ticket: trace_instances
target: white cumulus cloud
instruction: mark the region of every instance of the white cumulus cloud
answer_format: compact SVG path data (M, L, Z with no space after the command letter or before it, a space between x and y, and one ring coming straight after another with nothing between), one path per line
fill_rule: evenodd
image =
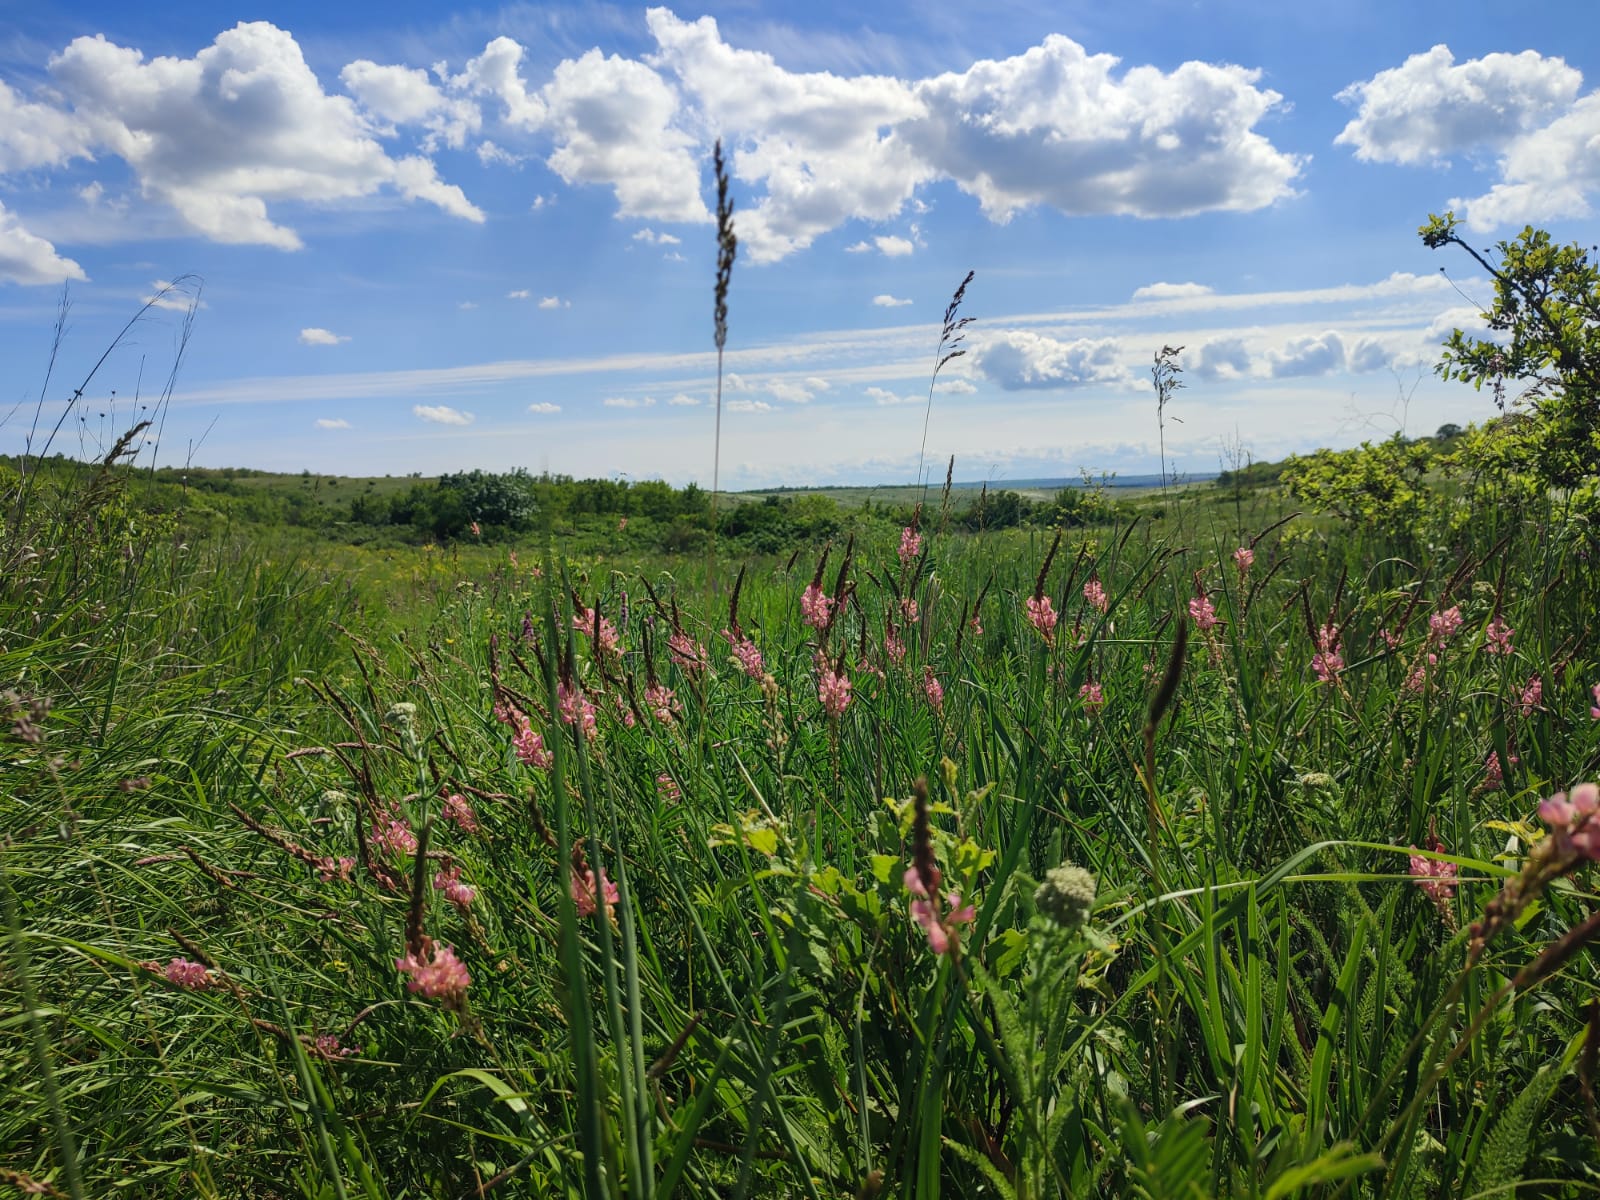
M55 88L86 131L87 144L119 156L132 170L144 195L170 205L191 229L217 242L299 249L300 236L269 214L269 205L289 202L327 204L364 198L387 188L408 199L425 201L456 217L480 223L484 216L457 187L442 182L427 156L391 157L378 142L383 129L349 97L325 93L292 35L268 22L239 23L191 58L146 56L100 36L77 38L48 62Z
M904 405L926 403L926 396L901 395L877 386L870 386L864 389L865 395L874 400L879 406Z
M701 399L684 393L677 393L668 400L669 406L684 407L697 406L701 404Z
M352 428L351 423L342 418L317 418L314 423L316 428L326 430L347 430Z
M890 294L880 294L873 297L872 304L880 307L891 308L911 305L913 301L907 298L898 298Z
M29 285L59 284L69 280L84 280L88 277L76 261L60 256L50 242L29 232L12 213L0 203L0 281Z
M507 298L517 300L526 299L530 298L531 294L530 290L526 289L517 289L507 292Z
M304 345L331 346L350 341L349 336L336 334L326 329L317 327L308 327L300 330L298 340Z
M569 300L564 300L554 295L542 297L539 301L537 307L544 310L549 310L561 308L570 308L571 304Z
M466 426L471 424L475 419L473 414L461 411L449 406L414 405L412 409L414 415L423 420L432 423L456 426Z
M1102 383L1122 383L1129 377L1116 338L1083 338L1065 341L1026 330L1012 330L985 338L973 353L973 366L990 380L1006 390L1066 388Z
M1133 301L1149 299L1175 299L1199 297L1213 294L1213 289L1209 286L1192 282L1179 283L1157 282L1136 289L1132 296Z
M561 411L561 406L550 402L536 402L528 405L528 412L538 414L553 414Z
M641 398L631 397L607 397L602 400L602 405L607 408L628 409L635 409L653 407L657 401L652 397L646 396Z

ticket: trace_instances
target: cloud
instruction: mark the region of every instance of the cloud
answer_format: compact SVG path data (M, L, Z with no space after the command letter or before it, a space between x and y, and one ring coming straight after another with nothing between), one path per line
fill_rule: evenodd
M472 424L475 418L473 414L461 411L449 406L414 405L412 409L414 415L423 420L432 423L456 426L466 426Z
M896 130L930 168L977 198L985 214L1002 223L1027 206L1048 205L1068 214L1176 217L1211 211L1255 211L1291 194L1303 160L1275 148L1254 126L1283 105L1279 93L1256 87L1259 70L1189 61L1168 72L1152 66L1134 66L1116 77L1117 57L1090 53L1070 38L1051 34L1039 45L1009 59L978 61L962 73L947 73L918 83L914 90L924 112Z
M507 292L507 299L520 300L530 298L531 294L530 290L526 289L517 289Z
M1280 378L1322 375L1342 369L1345 365L1345 349L1343 340L1337 332L1327 331L1320 334L1292 339L1280 350L1269 351L1266 361L1271 377Z
M1443 44L1341 91L1338 98L1359 107L1356 115L1337 136L1336 143L1352 146L1358 158L1366 161L1442 165L1457 157L1493 153L1500 178L1483 195L1450 200L1472 230L1591 216L1600 184L1600 90L1579 97L1583 75L1561 59L1527 51L1517 54L1493 53L1457 64L1448 47Z
M628 409L635 409L653 407L657 401L652 397L646 396L641 398L629 397L607 397L602 400L602 405L607 408Z
M774 407L770 404L763 401L744 398L738 398L727 401L726 407L731 412L745 412L762 413L774 411Z
M1188 298L1210 295L1214 292L1211 287L1193 282L1179 283L1157 282L1136 289L1132 296L1132 300Z
M479 306L476 302L470 301L461 301L457 303L457 308L462 311L471 311L476 310Z
M349 336L336 334L326 329L315 327L304 328L299 332L298 339L303 345L330 346L341 344L350 340Z
M1186 360L1185 367L1205 379L1234 379L1246 377L1251 371L1252 358L1244 340L1239 337L1224 337L1210 340L1201 345L1192 357Z
M976 386L968 380L955 376L941 376L936 384L937 392L954 395L967 395L976 394L978 390Z
M74 114L50 105L27 100L0 80L0 174L64 165L73 159L91 157L93 140L88 124Z
M866 391L867 395L881 405L921 405L929 401L925 395L898 395L883 387L869 387Z
M475 147L475 152L480 162L485 166L497 165L518 166L524 161L526 156L514 154L506 150L491 140L484 140ZM536 202L534 208L540 207Z
M0 203L0 281L29 285L52 285L72 280L85 281L88 277L77 262L59 255L50 242L31 233L21 225L20 221Z
M530 206L530 211L539 211L546 207L555 203L555 198L541 194L536 196Z
M347 430L353 427L348 421L342 418L317 418L314 423L316 428L326 430Z
M1350 84L1336 98L1357 107L1357 113L1335 139L1335 144L1351 146L1362 161L1409 163L1440 162L1456 154L1479 149L1502 149L1526 132L1543 126L1575 101L1582 81L1581 73L1558 58L1546 58L1531 50L1517 54L1493 53L1457 64L1447 45L1441 44L1407 58L1401 66L1380 71L1370 80Z
M1122 362L1119 342L1114 338L1082 338L1067 342L1026 330L1014 330L987 337L973 353L974 368L1005 390L1076 387L1092 384L1125 382L1129 376Z
M631 239L635 241L641 241L647 244L666 245L681 245L681 238L668 233L655 231L649 228L644 228L635 232Z
M912 299L902 299L889 294L880 294L873 297L872 304L876 306L888 308L907 306L913 303Z
M341 82L371 115L384 124L377 130L393 137L397 125L419 125L427 131L422 147L430 153L442 145L458 149L481 127L481 114L476 103L461 97L449 97L431 81L424 70L399 66L385 66L363 59L347 64L340 73Z
M194 281L175 283L158 279L151 282L151 292L141 298L141 302L156 308L172 311L187 312L193 307L206 307L203 301L198 299L199 284Z
M857 254L870 252L874 248L871 242L862 240L845 247L845 253Z
M552 295L543 297L539 301L537 307L544 310L551 310L561 308L571 308L571 302Z
M900 257L912 255L914 248L913 243L907 239L896 236L891 235L874 237L874 243L879 252L888 257Z
M390 157L376 139L384 130L349 97L325 94L292 35L267 22L252 22L225 31L192 58L160 57L148 60L138 50L117 45L101 35L76 38L48 64L56 88L84 129L88 145L115 153L133 171L144 195L169 205L192 230L216 242L299 249L299 235L270 217L268 205L283 202L327 204L364 198L387 189L407 199L425 201L458 218L481 223L485 217L458 188L440 181L432 161L424 156Z
M561 406L550 402L537 402L529 405L527 411L531 413L540 414L553 414L562 411Z
M672 396L668 401L669 406L684 407L699 406L702 401L698 398L681 392Z

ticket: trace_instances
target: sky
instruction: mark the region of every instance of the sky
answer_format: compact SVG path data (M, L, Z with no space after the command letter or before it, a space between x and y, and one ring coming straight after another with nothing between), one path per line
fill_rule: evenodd
M711 484L715 420L713 141L727 148L737 238L722 393L721 487L906 482L955 460L958 480L1155 473L1162 465L1151 361L1163 346L1180 347L1183 386L1165 409L1168 469L1191 473L1494 416L1490 397L1433 375L1441 341L1455 326L1478 330L1488 282L1460 249L1426 250L1416 233L1430 213L1453 209L1484 248L1535 223L1564 241L1600 241L1600 12L1591 0L1285 3L1274 0L996 0L988 4L529 4L455 9L435 3L110 3L0 0L0 452L102 453L139 416L156 416L138 461L359 475L514 469ZM945 307L968 271L963 351L932 379Z

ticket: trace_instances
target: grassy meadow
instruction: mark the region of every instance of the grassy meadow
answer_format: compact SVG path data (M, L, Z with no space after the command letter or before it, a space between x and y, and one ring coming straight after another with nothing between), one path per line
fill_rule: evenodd
M0 623L5 688L2 1194L258 1197L591 1196L1579 1196L1595 1192L1593 896L1565 831L1552 834L1535 809L1593 772L1596 756L1593 544L1559 512L1478 508L1447 542L1427 543L1293 517L1281 491L1198 489L1085 528L955 532L931 504L912 530L864 518L786 555L572 556L556 541L376 550L234 534L187 538L180 514L138 506L139 478L106 471L54 488L12 481Z

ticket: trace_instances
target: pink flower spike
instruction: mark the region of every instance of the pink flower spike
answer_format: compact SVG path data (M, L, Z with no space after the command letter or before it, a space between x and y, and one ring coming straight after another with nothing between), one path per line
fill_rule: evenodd
M917 558L921 551L922 543L921 535L910 526L903 528L898 551L899 559L903 565L908 565Z
M1083 595L1087 603L1092 607L1102 613L1108 611L1109 601L1107 593L1098 578L1092 578L1083 586Z
M1055 629L1059 618L1054 610L1050 597L1042 595L1028 598L1025 602L1025 607L1027 618L1043 637L1047 643L1052 643Z
M937 713L942 713L944 698L944 688L935 675L931 666L924 666L924 692L930 706Z
M841 716L851 701L851 682L847 676L830 668L825 668L820 675L818 683L819 699L829 717L837 718Z
M603 902L609 917L612 907L619 901L620 895L616 884L608 879L603 869L600 873L598 887L593 872L586 867L573 867L570 883L570 891L580 919L594 915Z
M313 1051L320 1057L329 1060L335 1060L356 1054L357 1050L341 1046L338 1035L330 1034L324 1034L315 1038L312 1044Z
M1569 796L1570 802L1578 817L1589 817L1600 808L1600 786L1593 783L1582 783L1573 788Z
M469 909L475 898L477 892L471 886L460 882L460 866L453 866L446 870L442 870L436 874L433 880L433 887L441 893L464 914Z
M802 596L801 605L804 623L820 631L829 627L834 601L823 593L820 585L813 583L807 587Z
M1201 631L1208 631L1215 627L1218 623L1214 607L1208 597L1202 595L1191 599L1188 606L1190 617Z
M201 990L211 986L214 981L209 971L201 964L179 957L174 957L164 969L164 975L168 982L187 990Z
M1456 864L1437 860L1414 853L1409 858L1410 873L1426 894L1436 902L1450 899L1454 894L1459 869Z
M1484 649L1486 653L1507 656L1513 654L1512 639L1514 631L1497 615L1486 628Z
M1596 684L1592 689L1592 693L1595 703L1591 706L1590 711L1591 718L1595 720L1600 720L1600 684Z
M1253 564L1255 556L1254 551L1247 547L1240 547L1234 551L1232 557L1239 574L1243 576L1248 573Z
M1538 809L1538 817L1554 830L1564 830L1571 826L1577 815L1575 807L1568 801L1567 794L1563 792L1555 794L1541 802Z
M1430 637L1442 644L1457 632L1464 622L1458 605L1429 616Z
M1085 710L1089 715L1097 714L1104 702L1103 685L1097 681L1091 681L1083 684L1079 690L1079 695L1083 702Z
M447 1007L459 1007L471 982L470 974L457 957L452 947L435 945L425 936L421 950L396 960L396 969L409 977L407 989L426 998L443 1000Z
M480 828L470 803L460 794L452 793L446 796L442 811L443 818L457 825L464 833L473 834L478 832Z
M1529 680L1522 692L1519 700L1520 714L1525 718L1530 717L1533 713L1541 708L1542 694L1542 681L1539 675L1533 675Z

